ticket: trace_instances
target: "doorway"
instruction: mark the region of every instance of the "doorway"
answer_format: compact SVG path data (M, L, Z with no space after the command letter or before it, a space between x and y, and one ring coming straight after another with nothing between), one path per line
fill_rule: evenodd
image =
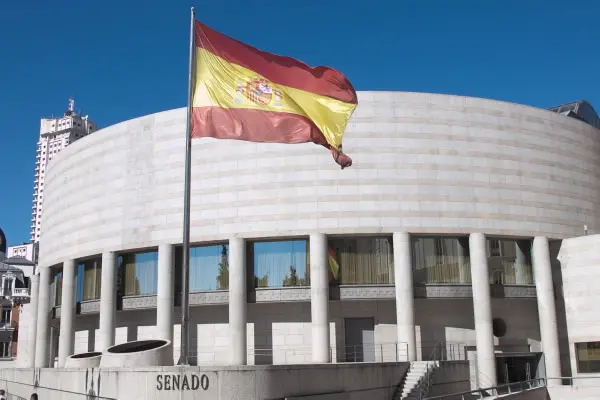
M498 386L500 385L530 380L538 377L538 369L541 357L541 354L535 353L524 353L522 354L496 354L496 369Z
M344 318L345 334L345 358L346 362L375 362L375 348L374 325L374 318Z

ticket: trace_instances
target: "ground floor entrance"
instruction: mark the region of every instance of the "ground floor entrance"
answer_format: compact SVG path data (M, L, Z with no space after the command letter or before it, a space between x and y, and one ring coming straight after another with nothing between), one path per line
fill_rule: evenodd
M496 353L496 365L497 381L498 385L524 381L534 379L540 377L540 370L542 355L541 353Z

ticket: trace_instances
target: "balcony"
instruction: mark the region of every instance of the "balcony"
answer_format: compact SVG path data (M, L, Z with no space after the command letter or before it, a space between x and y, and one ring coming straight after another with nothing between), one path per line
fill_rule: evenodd
M30 297L29 290L28 288L14 288L11 290L6 290L3 288L4 289L0 289L0 297L15 298L27 299Z
M17 329L17 325L16 321L12 320L14 321L0 321L0 331L13 330Z

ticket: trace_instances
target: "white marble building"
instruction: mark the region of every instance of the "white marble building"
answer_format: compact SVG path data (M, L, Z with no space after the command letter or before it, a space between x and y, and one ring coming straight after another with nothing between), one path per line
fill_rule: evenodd
M261 144L203 139L194 141L192 166L191 349L198 365L330 362L371 360L460 359L472 358L480 387L537 374L561 377L574 349L568 343L560 303L565 303L552 275L561 272L556 262L561 240L599 231L600 223L600 131L584 121L534 107L475 98L433 94L393 92L359 92L359 105L344 141L344 149L354 160L354 166L341 172L326 150L312 144L298 145ZM137 339L163 337L174 340L174 358L179 359L179 313L185 137L185 108L140 117L101 130L68 146L55 156L46 173L38 279L34 279L32 303L37 305L37 328L22 336L23 366L63 365L67 356ZM600 341L600 333L583 335L581 341Z

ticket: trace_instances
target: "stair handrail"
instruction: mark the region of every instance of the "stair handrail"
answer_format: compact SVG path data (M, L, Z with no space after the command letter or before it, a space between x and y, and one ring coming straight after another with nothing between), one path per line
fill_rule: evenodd
M417 384L418 390L418 399L420 400L424 398L428 393L431 387L432 383L432 378L435 367L436 360L435 357L439 346L440 350L443 343L438 341L434 345L428 361L427 362L427 366L425 374L419 380Z

